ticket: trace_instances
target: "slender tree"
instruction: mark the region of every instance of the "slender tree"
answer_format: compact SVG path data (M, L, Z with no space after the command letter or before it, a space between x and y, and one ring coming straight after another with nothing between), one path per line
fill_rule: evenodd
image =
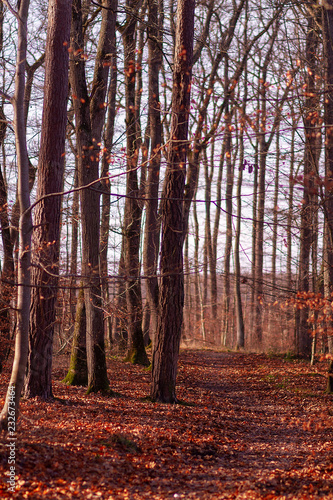
M99 38L91 93L89 96L85 71L83 11L81 0L73 0L71 34L70 79L73 97L75 115L76 143L78 157L79 177L79 185L85 188L80 191L82 231L82 269L84 277L86 317L86 332L88 367L88 392L109 392L105 355L104 324L102 305L99 263L100 220L100 192L96 185L99 178L99 157L102 132L105 115L105 100L110 62L110 57L113 44L115 17L112 0L103 0L102 5L102 21Z
M155 0L148 1L148 19L149 23L148 40L148 46L149 56L148 65L149 87L149 108L150 142L151 152L149 161L146 191L146 215L143 257L144 272L147 277L147 296L150 312L150 332L154 335L157 327L158 309L158 295L157 264L159 244L159 232L160 226L158 212L158 198L162 137L161 114L159 87L159 72L162 62L162 36L160 22L159 2Z
M126 360L136 364L148 365L149 361L145 349L142 328L142 302L140 272L140 249L142 204L139 199L140 193L137 170L137 166L139 155L139 133L137 115L136 77L135 34L137 22L137 17L132 13L140 7L141 0L127 0L127 18L122 34L124 46L125 72L126 130L127 171L126 186L126 194L124 218L124 260L126 275L126 283L127 325L129 345Z
M314 193L314 179L318 172L318 165L319 155L317 131L318 122L319 118L318 113L319 96L316 87L316 81L315 77L317 62L317 53L319 46L319 41L318 34L316 30L316 19L311 15L309 15L307 28L305 62L306 67L305 82L306 87L303 117L305 137L304 160L304 180L303 199L301 213L300 245L298 291L308 293L310 284L309 279L311 246L313 239ZM308 321L308 313L307 308L302 308L296 316L296 337L297 351L300 356L310 357L311 351L311 338L309 334Z
M328 303L327 308L332 310L330 305L332 296L333 272L333 191L332 187L333 175L333 145L332 141L333 127L333 1L329 0L322 4L322 16L324 51L324 109L325 131L325 190L324 213L325 217L324 268L324 284L325 282L324 292ZM327 327L328 345L330 353L332 353L333 341L332 321L327 321ZM333 393L333 362L331 359L329 368L327 390L329 393Z
M21 392L23 386L28 354L29 314L31 292L30 283L31 241L32 221L30 207L29 178L29 163L27 151L24 111L25 68L27 49L27 44L29 0L21 0L17 15L18 22L16 71L15 78L15 92L13 97L15 141L17 155L18 175L18 197L20 205L19 235L20 239L18 262L18 273L17 282L18 286L17 309L17 326L15 344L15 353L10 381L4 405L0 415L0 428L8 430L8 413L17 423L18 417Z
M178 0L177 13L176 40L175 44L173 74L172 112L171 135L168 147L168 157L166 177L163 193L161 217L162 221L161 259L160 267L161 279L159 301L159 312L157 332L152 361L152 373L151 396L153 400L168 403L176 403L176 379L179 348L183 316L184 294L183 269L183 246L184 238L183 207L186 167L186 161L188 146L188 125L190 106L191 80L193 55L194 19L195 2L191 0Z

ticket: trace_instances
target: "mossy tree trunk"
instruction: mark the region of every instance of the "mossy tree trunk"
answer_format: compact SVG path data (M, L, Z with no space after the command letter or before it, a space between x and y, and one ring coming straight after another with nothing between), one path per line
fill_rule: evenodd
M79 293L77 304L74 330L74 334L71 354L69 370L63 382L69 385L84 386L88 385L87 351L86 353L86 315L83 287Z

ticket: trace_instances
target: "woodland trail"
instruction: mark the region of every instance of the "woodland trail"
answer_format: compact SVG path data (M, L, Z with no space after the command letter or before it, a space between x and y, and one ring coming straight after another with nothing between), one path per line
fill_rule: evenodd
M52 404L29 399L22 402L22 416L16 442L16 492L12 494L7 492L8 448L3 436L0 448L0 498L63 499L200 499L333 499L333 396L325 394L325 362L319 362L313 367L303 361L284 359L280 357L250 354L187 350L180 354L177 394L182 404L172 406L152 403L144 399L149 392L150 373L142 368L124 363L117 359L109 359L109 375L112 388L118 393L117 397L86 396L84 388L67 387L60 382L66 373L69 358L64 355L56 358L54 374L54 393L57 399ZM1 403L5 394L8 373L1 375Z

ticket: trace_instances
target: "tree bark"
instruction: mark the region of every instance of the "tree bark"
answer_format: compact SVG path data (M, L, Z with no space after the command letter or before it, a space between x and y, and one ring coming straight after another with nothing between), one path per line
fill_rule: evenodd
M306 294L309 290L309 277L310 255L313 236L312 226L314 211L313 196L314 182L314 178L318 171L318 161L319 157L317 148L318 144L318 140L316 136L317 119L315 114L318 108L319 97L316 91L315 77L316 69L316 53L318 49L318 35L315 30L316 20L311 16L309 16L307 29L306 52L306 64L309 69L306 74L306 94L304 106L304 117L303 117L305 133L304 168L304 179L303 200L301 214L300 249L298 291ZM311 354L311 337L309 333L308 316L308 310L305 308L297 311L296 320L296 335L297 351L298 355L309 358Z
M20 398L23 385L27 361L28 351L30 294L30 270L32 221L30 207L29 178L29 163L27 151L24 110L25 67L27 50L27 24L30 0L21 0L18 13L18 40L15 81L14 106L14 124L18 171L18 197L20 205L19 235L20 239L18 262L18 275L17 280L18 288L17 311L17 327L15 343L15 352L12 372L4 405L0 415L0 429L8 430L8 417L10 412L11 420L11 432L15 432L15 425L18 419Z
M125 89L126 111L127 163L127 174L124 225L124 258L126 274L126 281L127 325L129 342L126 360L135 364L150 365L145 349L142 328L142 300L140 274L140 260L139 256L140 248L142 205L139 200L140 195L137 172L137 165L139 153L137 122L135 83L136 68L135 61L135 40L136 18L129 13L138 8L140 0L127 0L127 6L128 12L126 24L123 33L125 60Z
M143 259L144 272L147 277L146 280L147 298L150 311L150 335L153 340L157 328L158 310L158 290L157 267L159 244L159 235L160 225L158 213L158 197L161 156L162 133L159 88L159 72L162 61L162 34L160 28L158 6L160 1L156 0L150 0L148 4L148 21L149 25L148 38L148 51L149 103L150 141L150 146L151 150L148 171L146 191L146 217L144 238Z
M225 124L225 145L226 149L225 153L227 170L226 174L227 176L226 180L227 184L226 189L226 236L224 258L223 300L222 319L221 344L225 346L229 337L230 327L229 321L230 317L230 264L232 253L232 229L233 207L232 199L234 180L234 167L232 157L232 142L231 129L232 117L227 103L226 107ZM228 78L227 61L226 63L225 80L228 86Z
M68 385L85 386L88 384L88 371L87 362L86 339L86 316L84 294L83 288L81 288L78 296L73 339L72 347L69 370L63 382Z
M102 157L102 168L101 173L103 194L102 195L101 223L100 238L100 270L102 281L102 288L103 306L104 310L108 307L109 301L108 259L109 228L110 218L110 182L108 178L109 172L109 166L111 159L111 154L113 143L116 112L117 78L118 73L117 64L117 57L115 23L112 23L109 36L111 40L110 75L110 81L108 91L107 119L104 134L104 145ZM111 346L112 340L112 319L109 313L106 318L105 332ZM117 0L113 0L113 7L115 13L117 9Z
M176 379L179 348L183 316L184 294L183 265L183 254L182 250L184 239L183 208L187 152L188 148L188 123L190 107L190 99L192 68L194 28L194 16L195 2L191 0L178 0L176 36L173 76L172 111L171 135L169 146L166 176L161 210L162 220L161 262L160 266L161 274L158 326L152 364L151 399L166 403L173 403L177 402L176 393Z
M332 187L333 175L333 146L332 142L333 126L333 20L333 0L328 0L328 3L323 3L322 12L323 36L324 48L324 93L325 97L324 102L325 140L325 188L324 211L325 220L324 243L324 293L327 300L327 313L328 318L332 317L332 305L331 305L333 286L333 191ZM332 354L333 332L333 323L331 319L326 320L326 329L329 353ZM329 366L327 392L333 393L333 362L331 361Z
M30 316L28 369L25 384L25 397L37 397L47 400L53 397L51 380L52 366L52 350L55 319L55 304L57 296L60 228L61 196L47 196L53 193L61 193L63 185L65 140L67 117L68 79L68 45L70 32L71 4L69 0L51 0L49 4L48 19L48 28L44 93L44 102L41 145L38 170L37 203L35 210L33 241L32 281L33 287L32 291Z
M100 194L95 184L99 178L99 157L101 136L105 113L104 101L107 89L107 80L109 67L111 40L109 35L115 15L111 9L110 0L106 0L102 3L106 8L102 10L103 17L100 37L98 47L91 96L88 95L85 73L85 65L82 50L84 45L81 0L73 0L71 38L70 76L74 103L76 134L79 171L79 183L80 187L91 185L80 192L82 229L82 269L84 277L85 292L87 357L88 363L88 388L87 393L100 391L108 393L110 391L106 367L104 333L104 323L102 307L99 262L100 221Z

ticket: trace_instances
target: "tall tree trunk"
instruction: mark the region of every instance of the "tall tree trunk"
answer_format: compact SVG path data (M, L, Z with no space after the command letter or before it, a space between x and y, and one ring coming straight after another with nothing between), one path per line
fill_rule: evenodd
M154 338L157 327L158 309L158 292L157 265L159 245L159 232L160 226L158 214L158 200L159 178L161 155L162 133L159 88L159 71L162 61L162 34L160 29L159 16L159 0L150 0L148 3L148 18L149 28L148 49L149 53L148 66L149 88L149 111L150 133L150 145L151 149L146 190L146 214L143 257L144 272L146 276L147 296L150 312L150 327L151 337Z
M16 423L18 419L21 391L23 386L28 354L30 296L30 266L32 221L30 207L29 180L29 163L27 151L24 110L25 69L27 49L27 25L29 6L29 0L21 0L18 13L18 40L15 81L14 108L14 124L18 171L18 197L20 205L19 236L20 240L18 262L18 272L17 327L15 343L15 352L12 372L4 405L0 415L0 428L8 431L8 414L10 413L11 421ZM15 432L15 426L11 425L9 430L11 437Z
M317 150L318 140L316 136L317 130L317 120L315 114L318 108L319 97L316 92L315 78L316 66L316 54L318 46L318 36L315 30L316 19L309 15L307 31L306 50L306 63L308 70L306 74L306 94L304 108L305 150L304 153L304 181L303 200L301 214L300 249L298 291L307 293L309 290L309 272L311 245L313 240L312 227L314 209L313 202L314 177L318 172L318 152ZM296 333L297 351L298 355L305 357L310 357L311 353L311 338L308 331L308 310L305 308L299 311L296 317Z
M287 243L287 260L286 264L287 268L287 287L292 288L292 224L293 220L294 198L294 186L295 164L295 138L297 127L294 111L292 109L292 121L291 144L290 160L289 177L289 183L288 204L287 227L287 235L286 239Z
M57 294L59 263L61 195L53 196L52 193L61 193L63 185L65 140L67 119L68 78L68 45L70 33L71 0L50 0L48 15L48 28L44 93L44 101L41 144L38 170L37 203L35 210L33 241L32 282L33 286L32 291L30 316L28 369L25 384L25 397L39 397L45 400L53 398L51 377L52 369L52 350L55 319L55 305Z
M123 37L125 60L125 89L126 111L127 165L126 193L124 219L124 258L126 274L126 281L127 325L129 340L128 350L126 360L136 364L148 365L149 361L145 349L142 328L142 301L140 271L140 247L141 227L142 205L139 199L140 195L137 172L137 165L139 153L137 122L135 82L136 78L135 51L135 33L137 20L131 13L140 6L140 0L126 0L128 12L126 23L123 33Z
M200 233L199 220L198 220L196 200L194 199L193 209L194 229L195 229L194 234L195 239L194 246L194 272L195 270L194 279L194 287L195 295L194 293L195 313L195 328L193 333L196 333L202 320L203 315L202 310L202 301L200 300L201 292L200 288L201 286L201 277L199 261L199 253ZM205 275L205 263L204 261L203 270L203 275Z
M110 56L110 51L112 47L112 31L115 20L115 14L112 9L111 0L103 0L102 22L96 60L91 96L88 95L85 73L85 66L82 50L84 46L83 27L81 0L73 0L71 38L70 78L74 104L77 147L79 166L79 183L81 187L88 186L80 191L82 230L82 269L84 277L85 292L87 357L88 363L88 392L109 392L105 355L104 326L101 295L101 285L99 265L100 217L100 192L94 187L99 178L99 158L101 137L105 114L104 104L106 95Z
M225 126L226 144L226 164L227 168L226 189L226 237L224 257L224 269L223 292L222 324L221 337L221 344L225 346L229 336L230 328L229 320L230 316L230 263L232 252L232 225L233 209L232 198L234 179L234 168L232 158L232 144L231 129L232 117L227 103L226 110ZM228 72L226 68L225 75L225 81L228 82Z
M77 189L73 194L72 205L71 224L72 228L71 235L71 245L70 268L70 292L69 297L71 316L73 322L75 322L76 312L76 305L75 307L76 299L76 287L75 289L77 270L78 249L79 233L79 192ZM74 189L78 188L79 181L78 178L78 161L77 157L75 162L74 183Z
M9 354L10 348L10 340L12 323L11 312L11 304L14 294L14 268L13 247L10 235L10 229L7 202L7 186L4 172L0 168L0 218L1 234L3 250L3 263L1 275L1 288L0 311L1 338L0 355L0 374L2 370L2 364ZM4 152L3 146L6 133L7 123L2 107L0 107L0 146ZM5 163L5 158L2 159Z
M176 379L179 348L183 316L184 294L183 265L183 253L182 249L184 240L183 205L188 144L188 125L190 106L190 98L192 71L195 2L191 0L178 0L177 14L176 40L173 73L172 111L171 136L169 145L166 178L163 194L162 207L162 225L161 262L160 266L161 274L158 326L152 362L152 376L151 399L166 403L176 403Z
M276 269L277 251L278 229L278 211L279 189L279 182L280 160L280 140L279 125L277 129L276 140L276 153L275 173L274 188L273 211L273 225L272 248L272 265L271 263L272 271L272 299L274 300L275 291L276 283Z
M10 230L7 199L7 187L5 165L6 160L4 143L7 129L7 120L3 110L3 106L0 104L0 145L3 155L3 166L0 170L0 219L1 235L3 250L3 265L1 275L0 321L1 329L0 362L0 372L1 374L3 361L6 359L10 351L10 343L12 317L10 312L11 308L11 304L14 294L13 279L14 281L14 270L13 247L10 235ZM4 12L4 4L0 3L0 54L3 55L3 34Z
M206 148L203 152L203 160L205 176L205 244L207 259L209 263L210 285L211 317L211 330L214 337L215 337L217 313L217 308L216 297L214 296L215 290L215 285L216 273L214 267L212 272L211 264L213 263L214 259L212 242L211 221L211 192L214 169L214 148L212 143L211 152L210 163L210 167L208 163L207 153ZM208 292L208 285L206 288L206 292Z
M324 212L325 219L324 246L324 293L327 300L327 306L332 314L332 307L331 303L333 287L333 191L332 187L333 175L333 145L332 141L333 127L333 27L333 0L328 0L328 2L322 4L323 35L324 45L324 64L325 76L324 80L325 88L324 112L325 124L325 189ZM333 323L331 319L326 325L329 354L332 354L333 340ZM328 372L328 377L327 392L333 393L333 363L331 360Z
M290 85L288 84L280 100L279 107L276 111L272 129L269 135L267 129L267 75L268 67L271 61L273 48L279 29L279 20L276 20L270 42L261 70L261 76L259 84L260 104L261 115L260 124L258 131L258 144L259 148L258 153L259 158L258 201L256 224L255 275L254 289L255 293L255 336L256 348L262 349L263 333L263 325L264 281L264 271L263 267L264 261L264 232L266 187L266 168L268 152L279 123L280 117L280 112L289 92Z
M261 114L257 113L256 124L256 140L254 150L253 191L252 214L252 241L251 245L252 249L251 264L251 279L252 283L251 296L251 348L254 349L256 341L255 334L255 318L257 298L256 295L256 266L257 230L258 224L257 220L258 208L258 183L259 161L259 133L258 135L260 115ZM258 88L257 109L260 109L260 103L259 90ZM258 87L260 84L258 80Z
M117 68L117 55L116 42L115 23L113 23L110 32L109 36L111 40L110 74L110 81L108 91L107 121L104 132L104 146L102 156L101 182L103 191L102 198L101 220L100 241L100 270L102 281L102 286L103 306L104 310L108 307L109 301L108 261L109 226L110 222L110 182L108 178L109 172L109 165L113 143L116 112L117 78L118 71ZM105 333L110 345L113 341L112 334L112 319L110 314L107 314L105 322ZM115 13L117 9L117 0L114 0L112 6Z

